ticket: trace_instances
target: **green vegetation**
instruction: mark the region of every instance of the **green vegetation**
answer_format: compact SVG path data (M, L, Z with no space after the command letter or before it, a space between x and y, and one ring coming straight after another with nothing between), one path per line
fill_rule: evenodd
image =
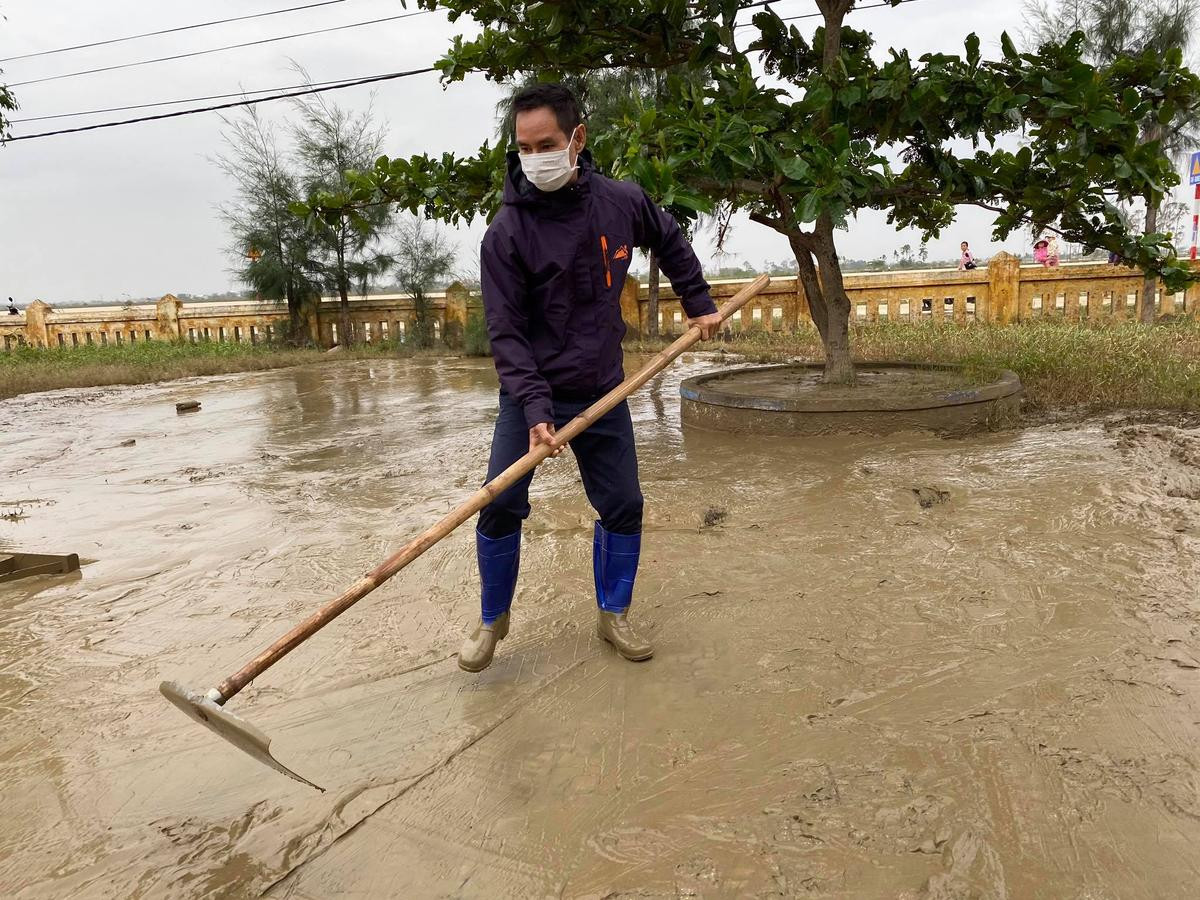
M464 335L464 352L469 356L490 356L490 343L488 338L486 322L483 312L479 310L471 309L468 314Z
M885 324L851 327L857 361L866 362L892 361L964 365L971 380L989 380L1006 368L1019 374L1032 405L1046 409L1081 408L1091 411L1146 409L1200 411L1200 321L1185 318L1152 327L1129 322L1101 327L1059 322L1026 323L1021 325L960 327L948 324ZM776 362L797 358L818 361L823 357L820 336L813 327L793 333L754 331L736 335L721 347L755 362ZM626 345L631 351L657 351L664 344L647 342Z
M1083 37L1083 58L1095 67L1107 69L1120 65L1124 59L1134 57L1170 59L1186 57L1194 43L1196 19L1200 16L1200 0L1026 0L1025 10L1030 29L1029 42L1034 45L1053 44L1076 32ZM1200 103L1195 102L1148 108L1139 125L1139 143L1155 150L1172 168L1185 160L1200 138ZM1169 221L1173 214L1180 219L1184 206L1170 201L1170 191L1163 192L1159 186L1148 186L1146 192L1136 199L1142 202L1142 231L1148 241L1175 232L1179 223ZM1131 223L1135 215L1131 197L1119 206L1122 218ZM1154 316L1153 306L1140 304L1138 311L1141 322L1152 324ZM1152 296L1155 289L1153 273L1146 272L1142 296Z
M1116 252L1142 271L1158 273L1172 291L1192 279L1166 234L1133 235L1116 206L1149 198L1155 205L1178 179L1156 144L1142 142L1144 123L1168 121L1177 109L1200 103L1200 79L1185 68L1178 46L1163 55L1149 50L1098 67L1085 61L1085 37L1079 33L1021 54L1007 34L999 34L1000 56L984 59L980 36L968 35L961 54L931 53L914 60L906 50L875 51L871 34L843 25L856 0L819 0L822 23L810 40L769 6L736 23L745 5L721 0L646 5L597 0L528 4L522 0L419 0L420 7L445 9L452 22L470 16L480 27L476 37L458 36L436 65L447 83L478 73L499 82L524 76L563 77L601 69L682 70L690 77L668 76L660 94L592 144L599 164L617 177L631 177L663 204L700 213L719 207L748 213L751 220L786 237L824 345L825 381L850 384L854 377L848 327L851 308L840 269L836 235L863 209L881 210L899 228L916 227L926 240L952 224L958 206L976 206L994 213L994 241L1026 228L1057 230L1065 241ZM349 191L311 194L306 206L324 219L389 200L412 212L455 223L494 211L503 174L503 148L483 145L474 156L383 158L348 180Z
M1200 411L1200 320L1185 318L1151 327L1129 322L1101 327L1048 321L1007 326L892 323L851 327L859 362L890 361L964 365L971 380L989 380L1005 368L1018 373L1034 406L1046 409L1081 408L1090 411L1141 409ZM436 352L390 342L357 345L331 354L320 350L271 345L154 342L114 347L85 347L63 350L22 349L0 354L0 398L59 388L141 383L350 359L404 357ZM823 347L815 327L789 333L749 330L718 345L701 345L744 356L751 362L777 362L796 358L820 361ZM472 309L465 331L465 354L481 357L488 354L486 329L481 312ZM664 347L665 341L627 342L626 352L654 352Z
M116 346L92 346L64 349L39 349L23 348L0 354L0 399L25 393L76 387L151 383L181 378L270 369L337 359L411 355L413 350L387 342L356 345L353 350L340 351L332 356L322 350L281 345L204 342L199 343L154 341Z

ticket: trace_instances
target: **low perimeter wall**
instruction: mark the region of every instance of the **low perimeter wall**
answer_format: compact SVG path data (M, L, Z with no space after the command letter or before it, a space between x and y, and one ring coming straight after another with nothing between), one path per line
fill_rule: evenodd
M1000 252L983 268L967 271L945 270L919 270L846 274L845 282L851 305L852 323L944 321L964 325L974 322L1005 324L1051 318L1072 321L1117 321L1135 317L1144 278L1138 270L1104 264L1069 264L1056 267L1021 266L1019 258ZM772 276L771 284L730 320L732 330L790 331L812 322L803 287L796 277ZM1200 282L1179 295L1156 291L1155 306L1157 316L1195 315L1200 306ZM681 333L686 316L668 283L660 288L659 331L663 334ZM643 284L635 293L630 285L622 297L623 315L629 325L644 334L649 323L647 290ZM736 293L748 280L712 281L713 295L719 301Z
M986 267L970 271L920 270L849 274L844 278L852 306L852 320L859 323L941 321L963 325L978 321L1002 324L1043 319L1098 322L1134 318L1144 280L1137 270L1102 264L1070 264L1052 268L1021 266L1018 258L999 252ZM5 351L19 346L62 347L158 340L257 342L271 340L287 321L286 307L255 301L232 303L185 303L168 294L155 304L124 307L55 309L37 300L19 316L0 316L0 345ZM804 290L796 277L775 276L767 289L731 319L731 330L791 331L811 322ZM355 341L401 340L416 320L413 300L405 295L391 294L351 300L350 315ZM452 347L459 345L468 316L482 305L479 297L457 283L444 292L429 294L434 337ZM340 343L338 302L327 298L307 314L306 324L314 341L328 347ZM649 323L648 288L629 278L621 297L622 312L631 333L646 334ZM1200 284L1193 284L1185 294L1155 293L1156 316L1195 315L1200 306ZM659 299L659 333L666 335L682 332L686 317L676 296L664 280ZM747 280L715 280L712 285L717 302L736 293Z
M272 341L287 325L288 313L284 305L255 301L224 303L197 302L185 304L169 293L153 305L145 304L122 307L90 307L55 309L39 300L31 303L21 316L0 316L0 343L5 351L21 346L68 348L89 345L113 346L144 341L206 341L258 343ZM408 295L390 294L350 300L350 316L356 342L401 339L415 324L415 304ZM471 308L482 308L479 298L457 283L445 291L427 294L434 339L459 344ZM325 297L319 305L306 311L304 322L314 342L330 348L339 342L339 301Z

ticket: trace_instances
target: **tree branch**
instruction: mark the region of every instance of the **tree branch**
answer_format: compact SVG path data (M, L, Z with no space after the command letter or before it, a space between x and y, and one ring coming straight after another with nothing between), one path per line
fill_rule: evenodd
M799 242L807 249L812 250L812 234L787 225L784 221L761 212L752 212L748 215L751 221L764 225L782 234Z

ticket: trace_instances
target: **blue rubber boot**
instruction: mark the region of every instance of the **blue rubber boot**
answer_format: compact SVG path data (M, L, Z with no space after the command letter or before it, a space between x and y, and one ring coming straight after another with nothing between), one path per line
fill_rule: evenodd
M609 532L597 520L594 530L593 553L593 567L598 609L597 635L612 644L624 659L638 661L649 659L653 654L653 647L648 640L639 635L627 619L640 556L641 533L626 535Z
M519 570L520 543L521 531L499 538L490 538L476 530L477 554L481 585L481 618L463 644L458 659L460 668L470 672L480 672L492 662L497 644L507 636L509 629L510 609Z

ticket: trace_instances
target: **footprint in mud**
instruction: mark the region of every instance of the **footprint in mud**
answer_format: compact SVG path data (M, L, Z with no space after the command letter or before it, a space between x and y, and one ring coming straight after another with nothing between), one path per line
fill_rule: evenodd
M189 467L182 470L180 474L188 477L189 483L199 483L214 478L222 477L225 473L219 470L203 469L193 467Z
M1152 457L1161 478L1161 485L1167 497L1200 501L1200 432L1163 425L1135 425L1121 428L1117 433L1116 447L1121 451L1136 454L1149 462Z
M917 487L911 489L919 504L922 509L928 509L936 505L943 504L949 501L951 492L931 487Z

